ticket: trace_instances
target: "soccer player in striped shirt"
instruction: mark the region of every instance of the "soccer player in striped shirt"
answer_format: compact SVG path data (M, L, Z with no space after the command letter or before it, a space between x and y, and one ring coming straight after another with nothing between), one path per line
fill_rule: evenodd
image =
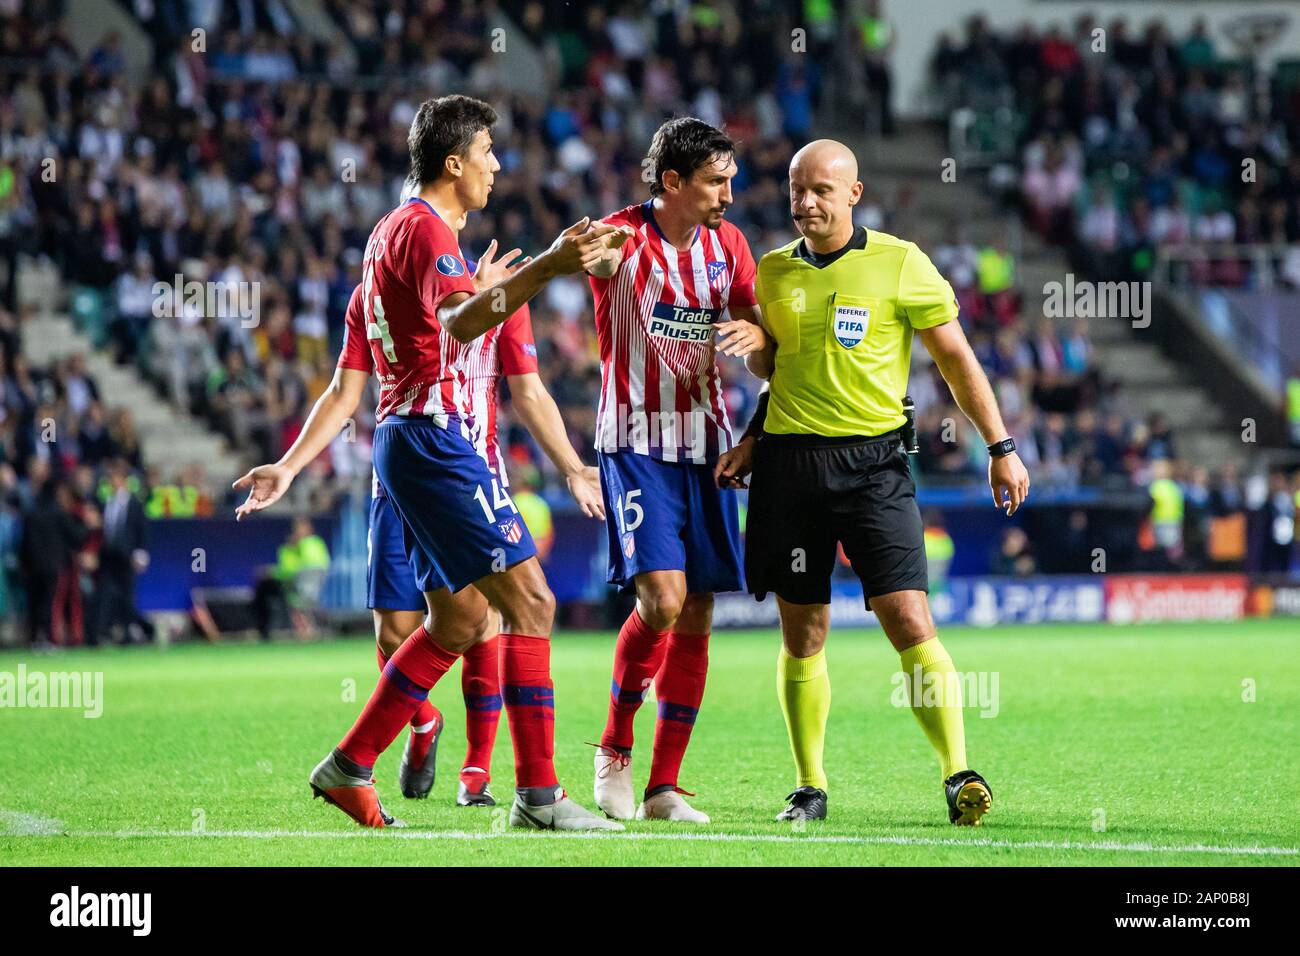
M497 437L497 399L502 375L508 381L515 414L559 469L582 512L592 517L604 518L597 469L585 466L568 441L561 413L540 379L529 310L526 304L505 322L470 343L463 358L469 405L473 412L475 447L505 491L509 483ZM269 481L275 494L247 501L237 512L239 517L267 507L285 493L296 474L332 441L356 410L374 367L366 334L362 287L357 285L346 312L344 344L337 364L336 379L318 400L297 440L278 463L256 467L235 484L238 489ZM367 605L373 613L380 672L408 636L422 623L427 607L423 593L443 586L435 577L418 580L407 555L401 522L376 474L372 478L367 564ZM491 759L502 702L498 670L500 615L492 608L479 641L462 655L461 684L466 710L467 754L460 774L456 802L462 806L495 806L489 786ZM399 787L406 798L426 798L434 784L437 743L445 722L436 707L426 699L415 713L399 769ZM475 261L465 260L470 270L478 270Z
M710 818L683 801L677 777L704 692L714 592L744 590L737 502L734 487L719 488L711 464L734 444L714 352L741 356L765 347L754 291L755 264L743 234L723 218L732 201L730 181L736 172L733 142L722 132L693 117L667 121L654 136L647 161L651 198L603 219L621 230L600 262L589 268L603 373L596 439L607 517L610 582L636 594L637 605L621 629L616 647L607 723L595 756L595 799L600 809L614 819L658 819L704 823ZM634 801L631 766L634 716L653 680L659 704L650 775L639 808Z
M456 241L468 212L484 207L498 168L489 133L497 115L488 104L461 95L423 102L408 136L415 195L378 221L363 256L362 303L368 342L381 385L374 445L375 469L403 526L417 578L438 581L445 586L424 592L429 616L394 653L356 724L309 776L312 789L364 826L383 827L395 822L381 805L373 784L373 764L415 714L436 682L484 633L490 603L502 616L500 667L502 693L515 752L516 792L510 815L511 826L573 830L622 828L578 806L557 783L554 767L554 693L550 673L548 642L555 608L529 534L512 503L475 448L463 361L467 345L504 321L555 276L580 272L606 255L616 228L578 221L534 259L512 266L518 249L497 260L486 254L472 278ZM275 489L254 483L251 494L259 498Z

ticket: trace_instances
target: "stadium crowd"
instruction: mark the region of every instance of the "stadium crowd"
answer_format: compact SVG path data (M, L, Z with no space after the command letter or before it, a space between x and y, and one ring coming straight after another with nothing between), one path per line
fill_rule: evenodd
M482 251L490 238L531 251L583 214L603 215L645 195L641 161L654 128L667 116L688 112L727 129L739 143L736 204L728 213L759 254L792 236L783 184L790 155L812 133L824 86L814 58L791 53L780 6L751 0L654 5L651 12L530 2L514 24L544 63L548 92L519 91L490 41L492 5L381 0L325 3L345 39L326 44L300 28L288 4L123 2L150 37L153 61L143 86L129 80L120 37L109 31L85 58L71 44L60 4L25 2L0 10L0 56L7 64L0 100L0 295L12 327L19 253L58 264L82 330L155 383L160 397L211 423L243 454L272 461L293 441L313 400L330 376L369 228L400 196L406 171L405 132L425 96L462 90L491 100L501 117L493 138L502 167L488 209L471 218L461 238L468 255ZM1133 251L1121 241L1109 249L1096 217L1075 214L1103 196L1123 222L1159 194L1169 203L1217 169L1219 190L1196 189L1196 214L1215 196L1238 236L1242 206L1253 201L1261 227L1295 238L1295 200L1279 212L1288 182L1294 198L1300 160L1261 169L1259 185L1242 192L1222 179L1245 142L1261 142L1273 158L1278 126L1246 102L1241 125L1225 124L1233 81L1163 38L1111 35L1126 51L1122 73L1099 74L1060 37L996 38L976 21L963 48L948 44L935 59L941 81L975 90L1008 85L1029 109L1022 141L1031 169L1023 188L1035 224L1062 241L1077 235L1101 252ZM1086 328L1026 320L1006 237L967 238L957 223L926 245L961 299L963 318L1037 484L1146 487L1156 462L1173 458L1174 438L1160 416L1133 422L1107 400L1110 387L1093 362ZM21 452L33 422L55 419L60 439L52 467L87 503L100 496L107 462L124 461L129 485L152 517L203 515L231 503L190 467L165 476L142 459L128 410L105 408L76 358L40 377L26 367L15 337L4 349L6 409L12 392L22 408L3 422L7 487L30 497L44 452ZM590 458L599 371L589 291L580 279L554 281L531 306L541 368L578 448ZM983 471L983 446L918 348L913 386L925 448L918 464L927 480L975 478ZM318 507L344 486L368 479L369 415L361 411L354 440L338 440L305 484ZM1136 150L1164 155L1168 176L1084 189L1084 174L1134 159ZM154 288L178 276L231 292L214 306L162 303ZM1175 109L1155 95L1174 70L1200 70L1215 92ZM512 461L537 465L544 486L555 484L550 464L510 417L506 401L504 438ZM906 210L908 196L881 196L867 190L857 221L887 231ZM756 387L737 362L722 365L732 419L747 421ZM814 3L813 45L828 43L835 11ZM1035 196L1067 197L1042 216ZM1215 130L1212 147L1187 145L1204 129ZM254 289L256 321L237 305ZM38 377L53 384L52 398L27 384Z
M528 4L518 27L540 51L557 93L543 98L510 93L501 72L508 61L482 42L490 28L473 5L450 4L433 15L420 4L377 2L329 5L352 48L311 41L279 5L218 5L201 53L177 4L157 3L146 25L154 44L154 78L140 91L125 81L117 37L106 35L77 76L29 74L15 81L14 149L31 162L45 154L66 158L67 175L34 191L27 209L37 251L61 259L66 278L86 295L85 325L124 362L136 362L171 400L213 423L238 448L272 460L294 439L312 399L328 379L367 230L401 192L406 162L403 136L415 106L427 92L463 89L490 98L502 113L495 140L503 167L489 208L469 221L462 240L472 255L492 237L530 250L580 215L614 209L644 193L640 161L652 130L665 116L686 111L727 128L741 144L736 205L729 214L759 251L786 242L790 232L782 182L792 148L811 130L821 86L811 58L792 55L773 41L781 32L766 4L668 6L649 17ZM951 280L1009 417L1049 482L1067 485L1132 476L1131 451L1159 450L1163 423L1126 424L1122 452L1113 454L1110 416L1093 412L1106 387L1090 363L1086 329L1026 324L1019 308L1012 255L1000 241L977 249L956 229L948 231L934 258ZM582 280L555 281L532 306L542 368L579 448L590 451L599 374L589 295ZM938 399L947 392L921 370L916 387L934 452L920 466L937 478L974 474L981 450L972 431ZM259 319L255 324L228 308L154 311L154 284L178 274L236 289L257 286ZM727 396L735 420L747 420L755 388L736 362L724 364ZM860 223L887 230L908 198L867 194L857 213ZM350 479L365 472L365 415L359 443L335 446L324 469ZM511 457L551 469L519 428L506 430ZM44 48L62 51L57 22Z
M170 399L211 422L238 448L272 460L294 439L313 397L328 380L368 229L399 197L406 171L405 132L419 100L438 91L467 90L489 98L502 114L494 136L502 168L490 207L469 222L461 241L471 256L492 237L530 249L584 214L603 214L644 193L640 161L650 135L664 116L687 111L730 129L745 144L736 189L744 198L731 215L760 248L783 236L788 218L779 185L794 141L809 133L817 78L798 58L779 64L765 5L700 5L651 20L530 4L519 25L542 52L559 93L548 98L509 92L502 75L508 61L484 45L489 27L472 5L451 4L434 14L418 3L330 4L351 42L350 50L305 39L283 6L215 6L219 19L206 26L212 49L200 53L178 4L158 3L146 25L156 48L153 79L140 91L125 82L114 36L106 37L75 78L34 74L16 81L15 98L26 105L12 132L31 131L23 155L66 157L67 174L29 198L35 251L60 259L66 279L92 295L84 320L121 361L137 363ZM581 280L556 281L532 307L543 370L580 448L590 448L598 371L588 292ZM239 289L257 286L259 322L227 310L172 309L154 316L154 284L178 274ZM728 397L743 422L755 391L739 368L732 368ZM508 430L513 455L550 467L516 428ZM363 471L355 461L332 462L348 478ZM688 84L673 66L692 63Z
M125 642L150 639L153 629L135 606L134 578L148 566L146 515L158 516L171 495L154 468L142 467L139 441L128 408L108 408L82 357L75 354L48 367L33 367L19 347L18 318L5 308L0 312L0 621L24 618L30 643L95 644L112 638Z
M1149 278L1161 249L1178 257L1175 281L1249 288L1271 280L1300 288L1300 98L1300 69L1287 62L1265 72L1246 57L1229 55L1200 18L1183 37L1172 37L1164 24L1154 19L1138 33L1122 17L1103 24L1092 13L1082 13L1070 31L1057 27L996 32L980 14L968 19L962 40L940 35L930 68L947 108L970 112L973 146L988 153L994 165L991 180L1002 185L1030 228L1068 251L1085 272L1110 278ZM1081 367L1088 335L1083 323L1056 341L1049 322L995 340L981 357L995 375L1011 355L1013 375L1027 377L1036 450L1056 449L1079 462L1074 474L1089 482L1126 478L1152 496L1151 534L1143 539L1156 564L1206 566L1218 551L1242 551L1219 518L1245 516L1224 502L1240 502L1243 491L1234 466L1218 474L1177 457L1176 441L1162 415L1132 422L1107 398L1107 382ZM1251 514L1275 514L1283 528L1295 508L1295 480L1282 471L1247 486ZM960 256L968 279L1003 322L996 297L1005 268L980 269L986 252L966 246ZM1270 532L1256 535L1275 557L1254 562L1285 568L1288 543ZM999 385L999 399L1016 409L1018 396ZM1038 470L1060 474L1052 450ZM1075 416L1060 415L1062 398L1075 407Z
M1074 248L1108 276L1146 277L1155 262L1155 250L1164 246L1196 249L1185 276L1196 283L1243 287L1261 281L1252 259L1225 248L1237 244L1270 244L1295 247L1300 238L1300 69L1289 63L1262 74L1248 57L1233 58L1217 44L1202 19L1183 38L1172 37L1162 23L1153 20L1138 37L1121 18L1102 26L1092 14L1082 14L1069 34L1059 28L1040 32L1029 26L1000 35L980 16L967 21L964 43L942 38L932 64L937 82L953 101L980 111L1015 104L1006 123L1014 133L1021 174L1009 180L1030 224L1051 241ZM1277 279L1300 287L1300 248L1289 248L1274 265Z

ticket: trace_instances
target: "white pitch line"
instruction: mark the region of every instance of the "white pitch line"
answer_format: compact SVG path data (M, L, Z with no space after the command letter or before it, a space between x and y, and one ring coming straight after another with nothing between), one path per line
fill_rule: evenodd
M535 832L531 831L434 831L391 828L384 831L230 830L195 831L187 830L149 830L22 832L15 834L21 836L56 835L68 837L108 839L176 838L227 839L385 839L475 841L501 839L556 839L641 840L716 843L754 843L968 847L995 849L1032 849L1082 851L1271 856L1299 856L1300 847L1186 845L1159 845L1150 843L1027 841L1001 841L983 838L969 839L898 836L860 837L855 836L710 833L675 833L629 832L621 834Z
M59 820L34 814L0 808L0 835L11 834L21 836L53 836L62 835L65 829Z

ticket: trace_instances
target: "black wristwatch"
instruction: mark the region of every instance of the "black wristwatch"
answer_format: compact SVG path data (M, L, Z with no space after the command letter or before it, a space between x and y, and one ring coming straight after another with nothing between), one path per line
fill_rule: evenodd
M987 451L991 457L1003 457L1015 451L1016 445L1013 438L1008 437L1000 441L987 445Z

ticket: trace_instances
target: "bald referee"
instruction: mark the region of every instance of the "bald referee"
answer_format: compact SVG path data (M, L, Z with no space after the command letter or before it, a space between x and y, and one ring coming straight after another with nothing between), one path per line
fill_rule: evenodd
M824 649L830 621L830 580L839 541L864 588L866 600L901 659L913 712L938 755L951 823L976 826L992 806L991 787L967 763L959 686L950 656L939 641L929 608L923 527L901 438L913 332L918 332L958 403L989 445L989 480L995 503L1013 515L1027 495L1030 480L1003 425L992 390L960 327L953 290L915 243L853 225L851 213L863 190L852 151L836 141L818 140L800 149L789 165L791 212L802 238L762 256L755 287L770 345L746 358L752 373L770 380L743 440L717 462L718 483L730 486L752 472L747 528L746 576L758 600L776 593L784 639L776 681L798 773L797 788L777 820L825 819L828 787L821 759L831 694Z

